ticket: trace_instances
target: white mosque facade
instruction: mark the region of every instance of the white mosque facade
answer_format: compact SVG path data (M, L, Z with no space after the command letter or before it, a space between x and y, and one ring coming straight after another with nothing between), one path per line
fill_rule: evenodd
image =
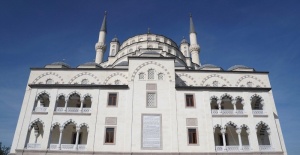
M52 63L42 68L31 68L30 74L11 149L10 155L34 155L85 154L104 155L181 154L203 154L207 155L224 154L261 154L276 155L287 154L269 79L268 72L257 71L252 68L241 65L236 65L226 70L214 65L208 64L201 65L199 57L200 47L197 41L197 35L193 24L192 17L190 17L190 43L184 38L179 46L171 39L164 36L148 33L134 36L125 40L121 45L116 37L107 46L105 42L106 34L106 14L101 27L98 41L95 46L96 54L95 62L86 63L75 68L61 62ZM103 52L109 52L108 61L103 61Z

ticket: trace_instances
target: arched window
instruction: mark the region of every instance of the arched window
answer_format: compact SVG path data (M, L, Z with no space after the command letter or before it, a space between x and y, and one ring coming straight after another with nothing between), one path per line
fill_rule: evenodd
M163 80L163 73L159 73L158 76L158 80Z
M53 80L51 79L47 79L46 82L46 84L53 84Z
M148 72L148 79L154 79L154 69L149 69Z
M218 87L219 84L218 81L213 81L213 85L214 87Z
M248 83L247 81L247 87L253 87L253 83L249 81Z
M144 73L140 73L139 76L139 78L140 80L145 78L144 75L145 77Z
M120 80L115 80L115 85L120 85Z
M81 84L88 84L88 80L87 79L83 79L81 82Z

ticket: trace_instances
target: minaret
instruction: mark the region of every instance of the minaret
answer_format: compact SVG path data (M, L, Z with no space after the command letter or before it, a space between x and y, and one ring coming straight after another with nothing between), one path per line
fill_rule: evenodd
M107 31L106 26L106 16L107 14L105 10L104 20L103 18L103 20L100 31L99 36L98 42L97 42L95 46L96 54L95 63L102 63L103 59L103 55L106 49L105 40L106 35Z
M190 15L190 45L189 50L191 54L192 62L198 65L200 65L199 52L200 54L200 47L197 42L197 34L196 34L192 18L192 15Z

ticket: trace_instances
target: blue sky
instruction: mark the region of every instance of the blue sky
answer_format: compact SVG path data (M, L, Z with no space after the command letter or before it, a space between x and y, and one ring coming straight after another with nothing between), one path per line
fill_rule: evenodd
M108 25L107 45L116 34L120 41L137 34L146 33L149 26L152 33L161 34L173 39L178 44L184 36L188 37L189 27L189 13L193 14L194 23L198 36L198 41L201 47L200 59L202 63L211 63L226 69L235 64L242 64L260 71L270 71L270 78L286 144L289 154L298 154L300 133L298 129L300 128L299 117L300 105L299 101L300 91L299 85L300 74L298 70L300 66L300 14L300 1L258 0L245 1L237 0L175 0L171 1L155 0L109 0L105 1L97 0L90 1L76 0L54 0L50 1L38 0L16 0L12 1L2 0L0 4L0 67L1 71L0 86L0 140L6 145L11 145L26 85L31 67L41 67L52 62L64 60L73 67L86 62L94 60L95 54L94 46L97 41L99 31L105 10L108 11ZM107 51L104 58L107 59Z

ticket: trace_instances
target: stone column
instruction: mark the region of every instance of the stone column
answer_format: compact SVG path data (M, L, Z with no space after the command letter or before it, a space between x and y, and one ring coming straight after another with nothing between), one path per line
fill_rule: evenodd
M239 148L239 150L242 150L242 146L241 133L241 129L239 128L237 129L236 130L237 135L238 134Z
M68 101L69 100L65 99L65 105L64 110L66 113L67 109L67 105Z
M79 111L82 112L83 108L83 105L84 99L81 99L80 102L81 102Z
M224 129L221 129L222 136L223 142L223 150L226 150L226 138L225 140L226 136L225 138L226 129L222 128Z
M78 145L79 137L80 127L76 127L76 140L74 150L77 150L78 149Z
M232 113L236 114L236 100L234 99L233 98L232 102L234 110L234 112Z
M59 138L59 142L58 146L59 144L58 149L61 150L61 146L62 134L64 127L60 127L60 134Z
M220 114L222 114L221 108L221 104L222 100L220 99L218 99L217 102L219 111L217 112Z

